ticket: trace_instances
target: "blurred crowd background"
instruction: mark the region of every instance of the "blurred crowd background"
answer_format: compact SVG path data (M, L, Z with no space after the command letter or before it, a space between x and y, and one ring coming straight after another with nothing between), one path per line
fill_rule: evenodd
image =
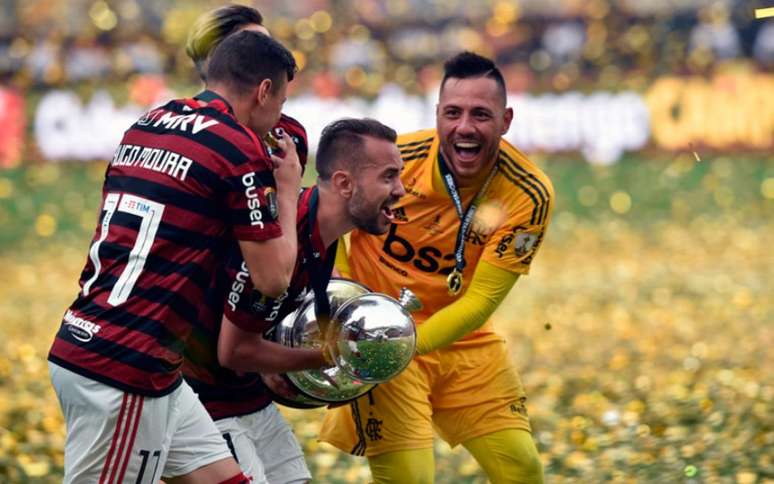
M774 483L774 256L774 19L755 19L755 9L774 6L770 0L255 0L274 36L291 48L301 68L285 107L308 127L312 149L324 123L344 115L373 116L403 132L434 125L434 106L444 58L465 48L495 57L505 76L516 119L506 137L548 172L556 189L556 207L546 241L529 277L519 283L493 319L505 337L528 394L527 405L548 483ZM45 357L64 310L78 291L77 281L95 228L105 168L124 130L150 106L174 96L194 94L201 85L182 47L190 24L202 12L223 4L213 0L0 0L0 359L0 483L61 483L65 428L50 382ZM318 483L368 483L366 461L346 456L316 442L321 412L286 410ZM467 451L438 442L435 449L439 483L483 483L487 480ZM312 183L315 173L307 168L305 183Z
M251 3L262 11L271 33L291 49L302 71L292 85L288 113L308 121L314 149L317 134L330 119L317 114L372 115L405 131L432 124L432 109L444 59L466 48L493 57L503 70L517 115L509 140L530 153L579 152L588 162L613 163L626 152L649 148L670 151L699 148L763 151L774 149L774 98L766 94L774 89L774 22L755 19L754 9L765 6L764 0L378 0L328 0L288 1L257 0ZM88 160L109 158L124 128L144 109L176 95L190 95L201 85L183 48L189 26L198 15L221 4L213 0L172 1L132 0L0 0L0 121L6 125L0 137L0 166L14 166L29 160ZM71 131L65 128L82 113L94 123ZM78 131L93 134L88 140L78 139Z
M774 67L774 23L754 20L754 7L763 7L765 2L745 0L475 0L336 0L278 1L258 0L251 3L262 11L271 33L292 49L304 73L293 89L323 96L375 96L385 83L394 83L411 92L423 92L434 85L439 76L439 60L465 48L493 56L502 67L512 91L559 91L582 88L640 88L661 74L707 74L724 65L735 64L759 71ZM22 89L36 89L76 85L86 82L125 82L137 74L158 74L174 82L195 82L191 67L181 48L189 26L200 13L220 4L211 0L95 0L1 0L0 5L0 80Z

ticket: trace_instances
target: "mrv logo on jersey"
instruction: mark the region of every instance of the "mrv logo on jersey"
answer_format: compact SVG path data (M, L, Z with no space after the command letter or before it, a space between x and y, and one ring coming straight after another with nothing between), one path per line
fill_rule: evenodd
M64 323L68 330L74 338L84 343L92 340L93 336L99 332L101 328L101 326L74 315L71 310L68 309L64 316Z

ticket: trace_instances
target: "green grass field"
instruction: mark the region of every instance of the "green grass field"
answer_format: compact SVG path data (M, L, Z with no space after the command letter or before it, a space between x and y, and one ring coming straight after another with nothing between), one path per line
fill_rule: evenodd
M506 336L529 397L527 404L548 482L665 482L774 483L774 256L774 157L708 157L699 163L689 154L657 159L629 158L612 167L593 167L575 160L553 160L542 163L555 184L557 202L551 229L529 277L520 281L496 315L496 327ZM95 223L104 165L49 164L0 172L0 315L0 482L61 482L64 429L59 409L48 379L45 356L62 313L76 293L78 277ZM346 456L316 441L321 411L287 411L317 482L368 482L366 461ZM436 443L437 483L478 483L487 481L466 451Z

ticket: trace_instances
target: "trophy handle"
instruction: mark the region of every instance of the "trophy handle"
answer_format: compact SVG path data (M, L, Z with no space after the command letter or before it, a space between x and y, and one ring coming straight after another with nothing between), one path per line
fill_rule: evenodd
M424 307L421 302L418 298L409 288L403 287L400 292L398 302L406 311L411 312L415 312L420 310Z

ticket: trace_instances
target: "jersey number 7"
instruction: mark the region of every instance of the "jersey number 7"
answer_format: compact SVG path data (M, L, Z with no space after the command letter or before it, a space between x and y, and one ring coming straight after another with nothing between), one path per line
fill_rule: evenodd
M129 255L127 263L113 287L107 300L109 304L115 306L126 301L142 270L153 243L165 207L163 204L130 194L108 193L103 204L104 216L102 220L99 238L93 243L89 251L89 256L94 266L94 274L84 283L82 291L83 295L88 295L91 287L98 277L102 266L99 257L99 248L101 244L108 236L110 222L116 211L129 213L142 219L134 244Z

